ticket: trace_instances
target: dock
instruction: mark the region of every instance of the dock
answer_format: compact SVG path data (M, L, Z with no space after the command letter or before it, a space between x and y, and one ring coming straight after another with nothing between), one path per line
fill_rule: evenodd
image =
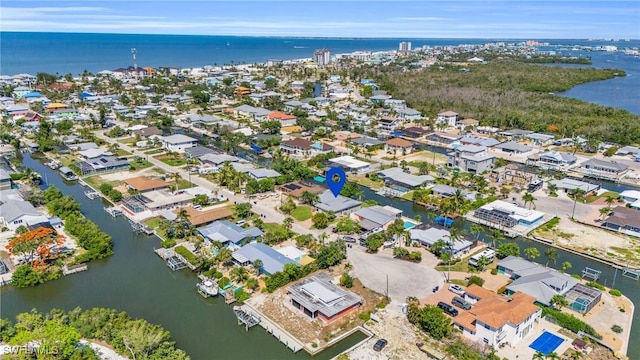
M142 223L135 221L130 218L128 218L128 220L135 234L143 233L148 235L152 235L154 234L154 230L148 227Z
M602 271L597 270L589 267L585 267L582 271L581 273L583 278L590 279L593 281L597 281L599 278Z
M79 265L74 265L70 266L64 265L62 268L62 272L65 276L84 271L88 270L88 266L85 264L77 264Z
M252 316L259 320L258 324L265 329L267 333L271 334L295 353L303 349L304 345L292 335L262 314L257 310L245 303L241 306L234 307L234 313L236 308L240 309L249 316ZM243 323L239 321L239 325L242 325Z
M251 312L246 310L241 306L234 306L233 311L236 316L238 320L238 325L244 324L247 330L252 327L259 324L261 320L261 318L255 314Z
M117 217L123 214L122 210L119 209L115 207L105 207L104 210L113 217Z
M174 271L180 270L188 267L188 264L186 260L172 249L158 248L153 251L164 260L167 262L167 266Z

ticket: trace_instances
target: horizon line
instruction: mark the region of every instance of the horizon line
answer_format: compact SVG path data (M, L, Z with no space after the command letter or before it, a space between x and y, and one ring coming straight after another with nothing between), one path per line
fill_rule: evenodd
M329 39L346 40L369 39L394 39L417 40L456 40L460 39L483 40L595 40L640 41L640 38L636 39L630 38L601 38L597 37L585 38L541 37L540 38L530 37L435 37L413 37L391 36L379 36L375 37L359 36L324 36L302 35L250 35L228 34L181 34L159 33L124 33L102 32L88 32L66 31L40 31L34 30L30 31L16 30L4 30L0 29L0 33L23 33L27 34L32 33L65 34L100 35L134 35L157 36L195 36L218 37L234 37L257 38L289 38L312 39Z

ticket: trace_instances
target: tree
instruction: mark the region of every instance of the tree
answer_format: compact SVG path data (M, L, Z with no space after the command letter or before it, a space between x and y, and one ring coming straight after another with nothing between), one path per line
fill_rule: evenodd
M504 187L501 187L500 192L504 199L506 199L509 195L511 191L511 188L506 186L502 186Z
M560 308L568 305L568 301L561 295L557 294L555 296L554 294L550 300L550 304L555 307L558 308Z
M568 261L566 261L562 263L562 271L565 272L569 269L572 268L572 264Z
M340 192L340 195L351 198L356 199L360 198L364 193L357 183L350 181L346 181L346 182L344 186Z
M451 331L451 321L449 317L445 315L441 308L431 305L425 305L421 312L420 317L419 326L425 331L431 335L434 339L439 340L449 335Z
M241 203L236 205L235 211L235 215L239 218L245 219L252 215L252 210L251 212L252 205L249 203Z
M558 255L557 251L553 248L549 247L545 252L545 256L546 256L548 260L546 264L547 266L548 264L548 262L551 261L555 264L557 260L558 256Z
M485 282L485 280L479 276L475 275L473 275L469 277L469 278L467 286L469 286L473 284L475 284L478 286L482 287Z
M279 134L282 126L280 121L276 120L270 120L268 121L264 121L260 123L260 129L264 132L262 133L271 134Z
M296 205L291 196L288 196L286 201L285 202L279 209L285 214L289 214L294 210L296 209Z
M312 216L312 220L313 226L317 229L325 229L329 224L329 220L327 214L323 212L318 212Z
M483 256L482 256L478 259L476 267L481 271L482 271L488 266L492 264L492 260L487 257Z
M247 269L244 267L239 266L232 268L230 272L231 279L237 282L243 282L248 279L249 275Z
M353 279L349 274L345 272L340 278L340 285L341 285L347 288L351 288L353 285Z
M618 196L615 195L607 194L605 199L605 203L606 203L608 207L610 207L618 200Z
M499 259L501 259L505 258L509 256L520 256L520 248L518 244L509 242L505 242L507 243L503 243L498 246L496 254Z
M447 246L447 242L446 241L442 239L438 239L437 241L433 243L430 247L430 249L435 255L439 255L445 250Z
M492 229L489 235L488 236L491 241L492 247L494 249L495 249L497 244L501 241L504 240L504 234L498 229Z
M179 180L183 177L181 177L180 173L176 172L172 173L171 172L170 176L175 182L175 189L176 191L179 190Z
M583 197L586 193L585 191L579 188L575 189L571 193L574 198L574 202L572 212L571 218L574 219L575 210L577 201L578 199L582 199Z
M472 223L470 227L470 231L475 237L475 239L478 239L479 235L484 229L482 226L476 223Z
M352 234L357 232L360 228L359 224L355 221L351 219L348 217L343 217L337 222L334 228L338 233L345 234Z
M369 252L377 252L378 249L384 244L385 240L385 236L383 232L379 232L370 235L366 238L365 243L367 247Z
M600 216L604 219L606 217L611 213L612 209L612 208L608 206L599 209Z
M249 289L254 291L258 289L259 287L259 282L257 278L253 277L249 278L245 281L245 286Z
M291 229L292 227L293 222L294 224L294 219L290 217L286 217L283 221L283 226L287 228L287 229Z
M526 193L522 196L522 200L524 201L525 208L528 203L529 205L529 209L531 209L531 207L537 199L530 193L528 192L524 192Z
M453 249L455 246L455 244L464 240L464 232L461 223L456 223L449 231L449 235L448 237L449 241L448 245L450 256L453 259ZM448 273L447 280L450 280L450 276L451 260L448 263Z
M300 197L301 202L306 204L313 205L318 202L320 201L319 195L315 193L308 191L303 191Z
M228 247L224 247L220 249L219 249L218 253L215 258L217 262L221 263L223 265L227 264L231 261L232 257L231 249L230 251Z
M39 227L18 235L9 241L6 247L10 254L18 256L24 256L26 260L30 262L36 268L46 264L44 263L52 256L51 247L57 245L62 245L64 241L64 237L56 234L52 228Z
M531 247L524 250L525 254L529 260L533 261L534 260L541 255L538 249L534 247Z
M209 205L209 201L210 201L209 197L205 194L199 194L195 196L195 197L192 201L194 205L205 206Z
M256 259L253 263L253 266L256 270L259 274L262 269L263 265L263 261L260 259Z

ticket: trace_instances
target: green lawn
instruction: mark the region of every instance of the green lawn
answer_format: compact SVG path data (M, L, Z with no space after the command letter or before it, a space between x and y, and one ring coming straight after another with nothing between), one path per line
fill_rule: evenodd
M150 155L154 155L161 154L165 152L165 149L159 148L150 150L144 152L144 154Z
M135 138L128 138L124 139L121 139L116 142L118 142L124 144L135 144L137 142Z
M264 223L263 226L263 232L266 232L272 230L272 231L284 227L280 224L276 223Z
M187 161L186 159L178 157L155 157L164 163L168 165L176 167L186 165Z
M180 190L194 187L195 185L187 180L183 179L179 179L178 182L178 190ZM175 184L175 181L172 181L173 184ZM171 180L166 180L169 181Z
M411 201L413 200L413 195L414 191L409 191L405 193L400 197L402 198Z
M117 180L113 181L107 181L100 176L99 175L96 175L84 178L83 177L83 181L95 189L98 189L100 185L104 183L108 183L115 187L122 185L122 182Z
M312 211L310 207L305 205L302 205L295 208L291 213L291 217L298 221L304 221L312 217Z
M151 165L153 164L146 160L141 158L138 158L135 160L130 161L131 170L138 170L147 168L153 166Z
M374 190L380 189L384 184L384 182L378 181L373 181L368 178L364 177L361 178L356 181L360 185L364 185L362 186L368 187Z
M162 219L161 217L153 217L155 218L148 219L144 221L144 224L148 227L152 229L156 229L159 225L161 223Z
M122 157L125 156L130 156L131 154L131 153L125 150L121 149L118 149L115 155L118 156Z

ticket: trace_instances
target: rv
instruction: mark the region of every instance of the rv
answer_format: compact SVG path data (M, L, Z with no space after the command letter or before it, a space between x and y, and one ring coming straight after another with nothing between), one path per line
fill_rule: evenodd
M495 257L495 251L491 249L486 249L480 253L475 255L470 258L468 262L470 266L472 266L477 267L479 261L483 256L491 261L493 261Z

